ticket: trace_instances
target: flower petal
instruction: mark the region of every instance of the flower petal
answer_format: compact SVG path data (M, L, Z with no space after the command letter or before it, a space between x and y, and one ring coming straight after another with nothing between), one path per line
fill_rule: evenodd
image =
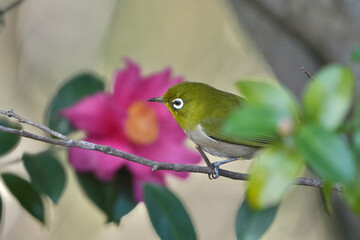
M168 141L164 140L156 143L152 145L144 146L134 146L134 150L138 155L155 161L162 162L174 163L183 164L196 164L201 161L201 157L199 153L192 151L185 146L181 143L177 143L173 141ZM188 177L188 173L184 172L166 171L161 171L161 173L170 173L179 177L184 178ZM129 166L134 172L139 173L144 173L145 169L141 168L134 168L131 166Z
M74 147L73 147L69 149L68 154L68 158L70 163L75 169L76 170L80 172L87 172L92 171L97 168L99 158L95 152Z
M186 135L179 125L177 124L176 120L172 117L170 113L169 112L170 116L166 119L163 119L159 120L160 129L160 133L158 141L160 141L160 143L168 141L173 141L179 144L179 145L183 143L183 142L186 138Z
M112 98L112 97L104 93L98 93L88 97L84 98L74 105L61 111L61 114L67 118L68 118L72 125L78 129L83 130L90 136L107 136L121 129L122 129L122 124L124 124L125 118L125 111L118 107Z
M100 179L106 181L111 180L115 174L122 166L126 166L128 163L128 161L118 157L102 153L102 152L88 150L77 148L70 148L69 151L69 161L72 166L78 171L83 172L92 172ZM103 145L107 145L122 151L129 152L130 148L125 142L120 142L116 139L111 138L99 139L93 139L89 138L85 141Z
M126 63L125 69L117 72L115 77L114 88L114 92L113 94L116 101L119 105L125 108L127 108L131 102L132 101L134 100L134 95L139 91L138 86L140 83L141 78L140 77L140 70L137 64L131 60L129 59L125 59L125 65Z

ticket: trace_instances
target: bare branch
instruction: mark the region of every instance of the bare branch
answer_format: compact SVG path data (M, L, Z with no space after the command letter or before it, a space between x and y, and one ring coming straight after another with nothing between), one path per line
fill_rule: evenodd
M304 66L302 66L301 69L306 76L307 76L309 80L313 80L313 78L311 74L306 70Z
M13 110L8 111L4 111L0 109L0 114L7 116L11 118L12 117L16 119L21 123L24 123L39 129L56 137L65 140L69 140L69 138L55 131L54 131L47 127L41 124L38 124L28 120L14 113Z
M181 172L189 172L196 173L213 174L215 173L214 168L207 166L201 166L181 164L172 164L164 162L158 162L135 155L121 151L106 145L101 145L79 140L74 140L66 137L40 124L37 124L27 120L17 115L11 111L6 111L0 110L0 114L10 117L14 117L22 123L28 124L42 130L55 136L60 136L61 139L54 139L49 137L37 135L27 131L0 126L0 132L4 132L19 135L31 139L55 145L63 146L68 148L73 147L101 152L118 157L147 166L151 167L153 171L166 170ZM321 180L316 178L309 178L299 177L295 184L298 185L316 187L322 187L323 184ZM220 168L219 175L228 178L236 180L247 180L249 176L248 174L235 172L221 169ZM340 186L335 186L333 190L341 191Z

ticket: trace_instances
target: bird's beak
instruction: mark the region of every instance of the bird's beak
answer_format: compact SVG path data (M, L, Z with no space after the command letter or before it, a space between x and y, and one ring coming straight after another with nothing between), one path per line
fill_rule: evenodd
M157 98L152 98L145 101L149 102L156 102L165 103L165 100L161 97L155 97Z

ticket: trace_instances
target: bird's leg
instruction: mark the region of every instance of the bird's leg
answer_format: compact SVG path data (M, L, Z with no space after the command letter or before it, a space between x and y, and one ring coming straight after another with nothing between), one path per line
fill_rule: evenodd
M208 158L205 153L199 145L196 145L195 147L201 155L204 160L209 168L213 169L216 167L212 164L211 164L210 160ZM217 175L212 174L208 174L208 176L210 180L215 179L215 176Z
M231 159L227 159L222 161L215 162L212 164L215 169L215 177L214 175L212 176L214 180L215 179L219 177L219 166L224 164L227 163L237 160L239 159L237 158L229 158Z

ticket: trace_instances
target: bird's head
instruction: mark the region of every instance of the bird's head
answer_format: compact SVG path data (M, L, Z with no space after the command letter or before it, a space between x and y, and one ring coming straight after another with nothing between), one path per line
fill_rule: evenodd
M200 120L201 116L205 114L207 110L211 110L211 101L208 101L213 98L213 93L215 89L208 85L202 83L192 82L182 82L169 88L167 92L161 97L153 98L146 100L152 102L159 102L164 104L172 114L181 127L185 130L186 126L192 127L196 125Z

